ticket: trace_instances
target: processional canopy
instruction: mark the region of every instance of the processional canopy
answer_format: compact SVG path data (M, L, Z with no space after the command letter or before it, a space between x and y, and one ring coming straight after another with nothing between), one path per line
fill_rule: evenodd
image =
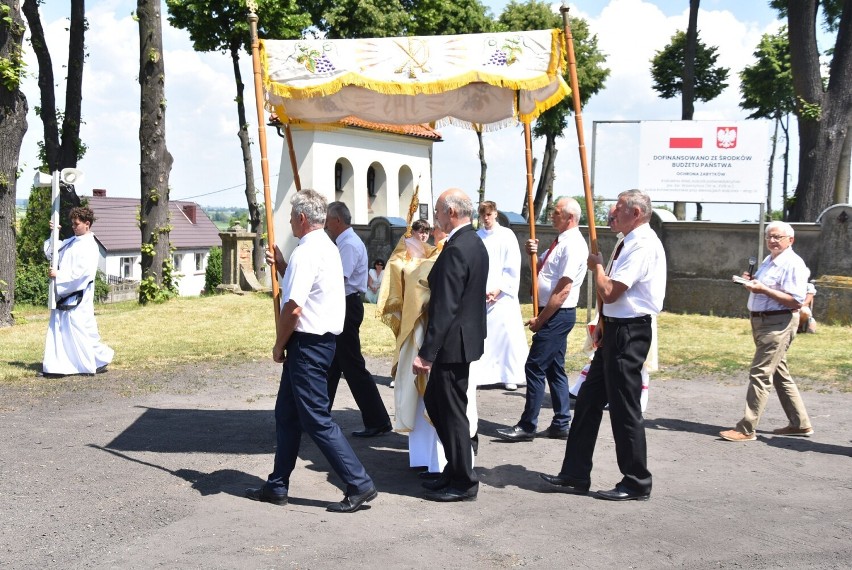
M329 40L261 40L260 46L266 107L286 122L331 123L352 116L374 122L396 124L429 123L436 126L451 124L483 131L493 130L520 122L528 123L569 94L570 89L561 76L564 66L564 38L558 30L442 36Z

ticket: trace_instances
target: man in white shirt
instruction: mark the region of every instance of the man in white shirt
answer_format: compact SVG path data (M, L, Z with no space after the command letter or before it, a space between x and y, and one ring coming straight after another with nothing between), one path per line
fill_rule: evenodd
M341 374L345 377L358 407L361 412L364 429L352 433L357 437L372 437L390 432L392 428L390 420L373 377L366 367L365 360L361 352L360 329L364 315L364 306L361 296L367 289L368 257L365 245L351 227L351 214L344 202L336 201L329 204L325 224L326 230L338 248L343 269L344 290L346 298L345 316L343 330L337 335L335 355L327 375L330 410L333 404Z
M580 389L575 406L575 419L571 425L561 471L557 476L540 475L545 481L570 494L587 494L591 481L592 459L604 408L608 404L619 469L624 477L612 490L597 491L596 498L617 501L649 499L652 485L651 473L647 470L647 450L640 398L642 387L642 369L651 345L652 335L652 317L661 311L665 294L666 278L666 259L662 244L649 225L652 213L651 197L639 190L628 190L620 194L611 221L611 228L625 236L620 250L616 250L609 275L605 270L601 253L588 255L588 267L593 273L596 289L603 302L601 316L592 338L597 346L586 380Z
M273 469L262 488L246 489L245 496L252 500L280 505L287 504L290 485L290 476L296 465L302 432L310 436L346 486L344 500L326 506L329 512L355 512L378 495L375 486L338 426L330 416L326 375L335 352L335 336L343 330L345 306L342 265L337 249L323 229L327 207L325 198L314 190L303 190L292 197L290 223L294 235L300 243L292 253L281 283L281 309L277 323L273 360L284 365L275 410L277 444ZM276 247L276 263L280 269L284 264Z
M478 386L502 383L507 390L514 391L520 385L526 384L524 365L528 352L526 335L524 331L518 295L520 277L521 255L516 235L511 229L501 226L497 220L498 210L494 201L483 201L478 208L480 226L477 232L488 252L489 270L486 288L486 298L488 333L485 343L485 352L478 361L471 363L470 382Z
M571 419L568 379L564 368L567 338L576 321L576 310L581 286L586 274L588 247L579 230L580 206L574 198L562 197L556 201L552 214L552 224L559 234L540 261L537 284L539 307L538 316L527 322L534 334L525 367L527 386L525 405L521 418L514 427L497 429L498 437L511 441L532 441L536 436L566 440ZM537 434L538 417L544 397L545 382L549 385L554 416L549 427ZM527 240L527 251L532 254L537 252L538 240Z
M752 441L756 439L755 431L766 404L773 384L789 421L787 426L773 430L773 435L796 436L809 436L814 433L811 423L798 389L789 372L786 360L786 353L795 336L800 316L799 310L806 296L810 272L802 259L793 251L794 229L787 223L775 221L766 226L765 233L769 253L754 275L744 275L749 281L743 285L750 291L748 302L753 337L756 348L750 370L745 413L734 429L720 432L720 437L729 441Z

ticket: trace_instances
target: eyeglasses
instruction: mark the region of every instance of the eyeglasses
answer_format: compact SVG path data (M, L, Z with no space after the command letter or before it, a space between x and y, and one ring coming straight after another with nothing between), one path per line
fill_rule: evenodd
M765 237L767 241L781 241L784 239L789 237L790 236L782 235L769 235Z

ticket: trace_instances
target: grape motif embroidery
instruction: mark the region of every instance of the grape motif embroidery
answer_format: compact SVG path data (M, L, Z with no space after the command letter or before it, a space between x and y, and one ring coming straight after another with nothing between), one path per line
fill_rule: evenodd
M522 54L523 50L520 44L520 38L517 37L513 38L507 38L499 49L495 49L483 65L504 66L509 66L518 61L520 55ZM488 42L488 46L497 46L496 40L492 39Z
M299 53L296 57L296 61L304 66L310 73L329 73L335 71L335 67L331 60L324 54L308 45L298 44L297 49Z

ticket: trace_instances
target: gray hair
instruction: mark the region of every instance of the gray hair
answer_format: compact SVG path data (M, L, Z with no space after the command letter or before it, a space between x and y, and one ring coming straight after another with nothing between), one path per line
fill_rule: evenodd
M335 201L328 204L328 215L340 220L347 225L351 225L351 215L350 211L345 203L340 201Z
M473 214L474 208L471 199L461 192L456 193L451 193L445 197L443 212L446 215L451 207L455 211L458 218L470 218Z
M778 229L784 232L784 236L785 235L793 239L794 235L794 231L793 227L789 224L785 222L776 220L769 223L765 228L765 236L768 236L773 229Z
M641 190L637 189L632 189L621 192L618 196L619 200L624 196L626 207L629 208L638 207L643 217L644 221L650 220L653 212L653 208L651 200L648 194Z
M554 201L554 208L558 207L559 202L564 200L565 202L561 209L563 214L569 214L573 216L575 220L579 223L582 213L581 207L578 201L572 197L564 196L559 196Z
M290 201L293 214L297 217L303 213L311 226L323 225L325 221L327 209L327 201L325 197L313 189L305 189L294 194Z

